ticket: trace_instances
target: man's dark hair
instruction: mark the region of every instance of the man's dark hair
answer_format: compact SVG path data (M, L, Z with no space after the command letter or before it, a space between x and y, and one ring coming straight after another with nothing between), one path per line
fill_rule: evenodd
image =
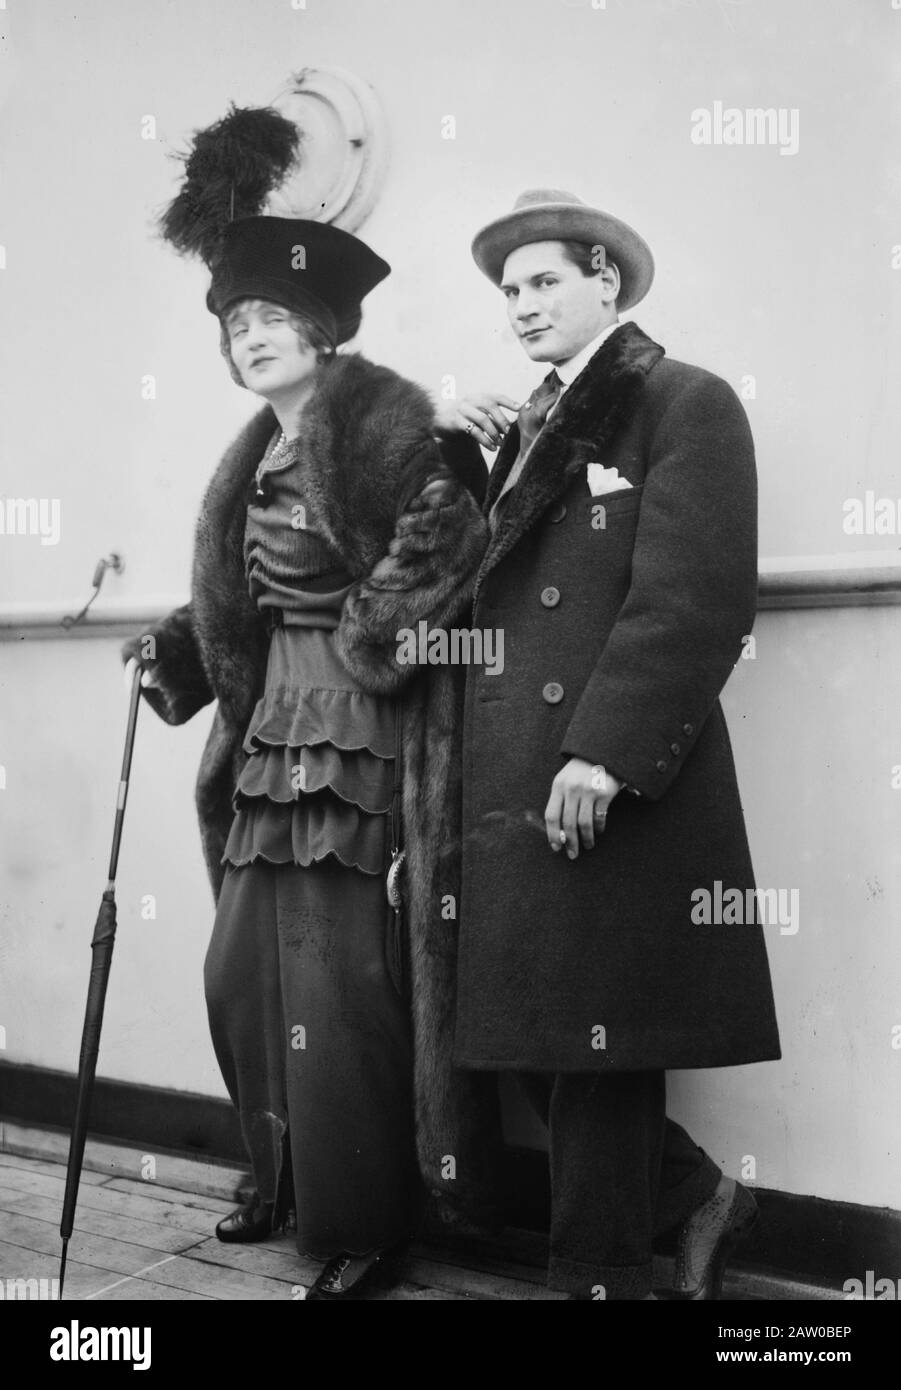
M565 259L580 269L584 276L589 277L597 275L607 262L601 259L595 262L595 255L596 247L590 244L572 240L563 240L560 242Z

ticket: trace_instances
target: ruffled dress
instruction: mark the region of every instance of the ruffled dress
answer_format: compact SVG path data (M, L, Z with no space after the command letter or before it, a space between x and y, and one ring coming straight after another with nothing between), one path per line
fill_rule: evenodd
M280 450L260 482L267 496L247 507L245 558L249 589L261 611L281 609L284 623L272 628L265 686L245 733L246 761L234 791L234 818L222 858L226 868L204 970L211 1037L226 1085L236 1108L260 1196L275 1203L276 1221L294 1206L300 1255L320 1260L344 1250L359 1254L406 1238L418 1222L422 1195L415 1148L410 1009L403 982L403 946L385 893L395 749L395 707L391 698L359 689L336 653L333 634L352 578L308 521L304 499L304 459L298 445Z
M244 553L249 589L263 615L281 609L284 625L272 630L264 694L255 707L244 741L247 760L233 796L235 816L222 859L237 867L261 859L271 863L309 866L330 857L369 876L385 874L385 817L392 805L395 715L393 700L361 691L335 652L333 636L351 580L323 539L310 528L303 499L303 463L295 449L282 450L278 465L266 469L263 480L270 494L268 505L248 505Z

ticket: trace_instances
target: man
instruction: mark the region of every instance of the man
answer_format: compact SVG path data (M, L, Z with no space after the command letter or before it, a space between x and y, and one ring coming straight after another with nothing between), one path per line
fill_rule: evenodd
M643 298L653 279L652 253L632 228L567 193L537 189L475 236L474 259L506 297L509 321L531 360L554 366L511 426L503 412L516 404L503 395L468 399L454 423L489 448L502 443L484 501L492 535L476 581L473 626L504 630L504 672L470 667L466 691L463 871L455 1059L462 1068L515 1071L549 1129L552 1196L549 1285L576 1298L644 1299L651 1293L651 1239L670 1229L678 1231L673 1297L718 1298L726 1252L758 1214L754 1200L665 1116L665 1070L745 1064L781 1056L766 951L753 906L754 881L728 734L718 699L754 620L757 584L755 464L748 421L731 387L711 373L664 357L664 349L617 315ZM717 882L752 904L749 921L699 922L699 890L715 895Z

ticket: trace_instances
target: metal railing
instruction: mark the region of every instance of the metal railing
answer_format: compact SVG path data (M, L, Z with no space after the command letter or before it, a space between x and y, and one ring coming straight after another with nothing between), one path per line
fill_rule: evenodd
M759 563L759 610L886 605L901 604L901 550L826 555L764 558ZM49 602L0 605L0 641L127 637L156 623L173 608L186 601L186 596L155 596L142 602L96 604L80 623L67 629L62 622L63 616L79 605L71 603L57 605Z

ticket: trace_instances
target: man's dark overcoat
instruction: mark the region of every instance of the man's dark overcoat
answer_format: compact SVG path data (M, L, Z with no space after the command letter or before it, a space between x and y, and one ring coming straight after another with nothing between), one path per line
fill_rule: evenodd
M305 456L305 502L312 522L356 580L344 604L334 641L345 664L364 689L403 698L403 768L404 872L414 1035L416 1123L420 1168L443 1221L493 1221L501 1127L493 1082L452 1068L457 915L441 906L459 900L461 670L399 665L397 633L424 620L439 628L465 617L488 532L478 506L484 493L486 469L478 449L462 437L435 442L433 406L420 387L354 353L335 358L302 416L300 434ZM248 591L243 553L247 501L254 474L278 421L268 405L253 417L226 451L206 492L196 527L190 602L123 646L123 658L153 654L143 643L154 637L157 686L142 690L154 710L170 724L181 724L213 699L218 702L195 788L202 844L215 898L225 873L220 861L233 816L232 795L246 756L242 747L246 727L265 683L269 633ZM423 512L409 506L430 478L445 478L444 503Z
M633 323L612 333L567 391L539 435L504 510L477 577L472 625L504 631L504 670L494 675L483 665L468 670L465 716L463 881L455 1058L463 1067L586 1072L723 1066L779 1058L780 1050L763 929L755 923L697 925L698 890L753 889L754 880L728 733L718 698L754 622L757 589L756 475L752 440L743 408L727 383L704 370L672 360ZM571 756L608 768L641 794L618 794L596 847L572 861L546 844L543 815L555 775ZM587 464L615 467L633 486L608 497L590 495ZM489 508L518 453L518 429L513 425L490 476L485 507Z

